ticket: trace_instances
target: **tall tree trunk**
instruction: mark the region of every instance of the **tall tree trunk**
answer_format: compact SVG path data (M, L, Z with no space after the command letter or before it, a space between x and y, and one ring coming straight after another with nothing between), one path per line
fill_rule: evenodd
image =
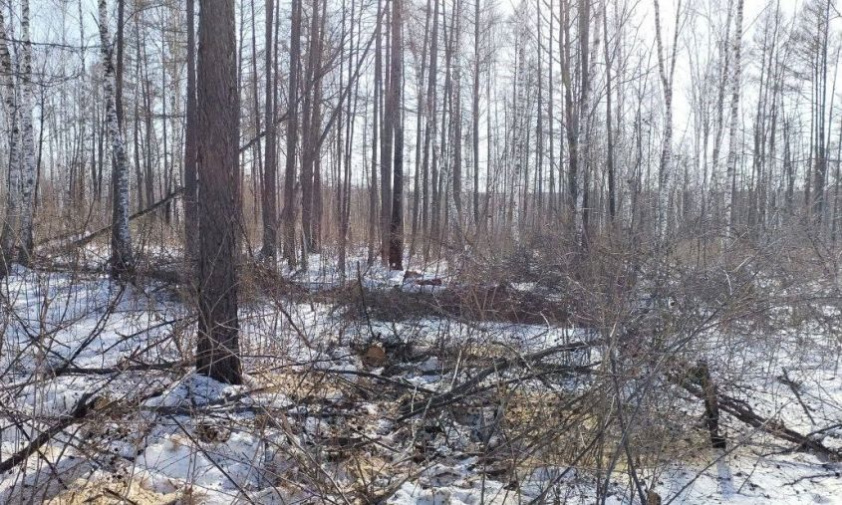
M22 152L21 211L19 238L20 242L18 260L22 265L29 265L34 247L33 233L34 205L34 192L36 175L36 167L34 133L33 116L34 102L32 76L32 45L30 37L30 15L29 0L22 0L21 7L22 64L21 75L22 86L20 114ZM84 173L80 179L84 181Z
M385 49L380 42L380 49L375 63L377 75L376 79L382 84L386 80L383 93L385 97L381 128L380 149L380 182L381 186L380 199L381 203L380 244L380 256L383 264L388 264L389 246L391 219L391 206L392 202L391 191L392 187L393 139L394 130L393 126L394 113L391 109L392 103L391 87L396 83L391 83L383 67L383 62ZM383 26L386 20L378 16L377 33L378 43L383 39ZM389 8L389 4L381 6L383 10ZM379 0L379 5L386 0ZM384 17L388 17L389 10Z
M744 0L737 0L737 6L733 46L734 61L730 84L732 93L730 115L729 147L726 171L727 180L725 209L727 218L726 223L726 238L732 235L735 222L734 201L736 190L737 143L738 137L741 71L742 21L743 23Z
M436 119L437 105L437 75L439 28L439 12L440 0L432 0L434 4L433 11L430 56L430 62L427 89L426 112L426 125L424 135L424 147L422 173L422 226L423 256L425 261L429 258L431 237L437 232L438 222L437 216L439 205L438 196L437 157L434 146L438 123ZM432 192L432 203L430 196Z
M296 190L296 152L298 141L299 117L298 118L299 81L301 50L301 38L302 0L292 0L290 51L290 65L288 85L288 106L286 164L284 186L284 205L283 214L284 236L284 245L283 254L289 266L293 268L297 266L297 256L295 247L296 200L295 196Z
M453 204L455 212L451 212L452 230L458 244L462 242L463 235L462 227L463 223L463 190L462 121L461 82L462 68L458 54L461 42L461 36L462 2L457 0L453 6L453 21L451 41L448 48L448 66L453 68L453 81L450 92L450 112L451 144L453 151L451 171L452 178Z
M320 11L320 0L312 0L310 36L306 71L304 75L305 93L302 112L303 118L302 130L303 135L301 184L302 190L302 224L304 239L304 244L306 251L312 251L316 249L316 239L314 235L315 223L316 184L315 177L315 170L320 150L321 120L321 82L322 24L323 15Z
M673 79L675 64L681 2L679 1L676 11L675 31L670 55L666 55L666 50L664 46L660 18L660 8L658 0L654 0L655 14L655 28L659 75L664 99L664 129L658 175L658 197L656 230L659 241L663 241L666 239L669 214L669 176L672 169L672 159L673 109L672 105L673 93Z
M578 210L579 162L579 114L573 99L573 85L571 67L571 58L570 9L569 0L564 0L562 7L562 18L560 22L560 52L562 81L564 85L565 109L568 163L567 192L566 196L569 216L568 217L570 229L575 230Z
M262 195L263 243L261 253L262 258L269 260L274 259L276 255L277 239L277 227L276 150L276 138L273 66L274 62L272 50L274 46L273 36L273 28L274 0L266 0L265 55L266 88L265 93L265 118L266 124L265 155L262 186Z
M481 33L480 29L481 15L481 0L474 0L474 56L472 94L472 144L473 166L473 215L475 228L479 231L481 227L479 205L480 192L479 189L479 134L480 112L480 54L481 42L480 37Z
M322 127L323 71L323 60L325 40L327 29L327 0L322 0L322 12L317 53L316 76L313 84L314 90L312 130L312 150L311 154L313 165L312 209L311 230L309 249L312 253L321 251L323 211L324 211L323 199L321 141ZM346 98L349 104L351 100Z
M153 121L153 109L152 84L149 78L148 60L145 48L142 56L144 75L144 90L143 94L144 104L145 151L144 171L145 193L146 205L152 205L155 201L155 193L154 189L155 183L155 164L153 161L153 148L156 137ZM145 43L138 41L139 44L144 44L145 47Z
M391 270L403 270L402 262L404 234L403 215L403 171L404 137L402 106L403 70L402 68L403 50L402 32L403 0L392 0L392 17L391 22L392 36L391 59L391 88L389 113L393 115L390 122L393 127L394 135L394 160L393 167L394 183L392 193L392 208L389 243L389 263Z
M606 117L607 165L609 212L613 232L613 225L616 214L616 201L613 134L612 115L612 84L611 67L612 59L609 53L608 42L609 41L607 23L608 12L607 7L607 0L603 0L603 28L605 63L606 83Z
M543 125L544 117L544 113L543 109L544 105L543 59L542 16L540 6L542 1L536 0L536 30L537 42L536 46L537 58L537 73L536 73L538 92L536 113L537 119L535 128L536 142L536 169L535 173L537 190L537 198L536 207L533 212L533 219L543 219L544 211L543 212L544 198L543 191L544 139L544 129ZM530 220L530 224L534 227L535 223ZM552 65L552 61L548 61L548 66ZM551 102L552 97L548 98Z
M415 254L418 234L422 187L421 170L422 133L426 126L421 121L425 114L425 94L424 85L427 67L427 57L429 42L431 0L427 0L425 13L424 34L421 56L421 64L420 71L416 75L417 79L416 90L416 131L414 177L414 190L413 195L410 249L409 254L410 258Z
M196 64L195 17L195 0L187 0L186 4L187 12L187 62L186 66L187 78L186 118L185 137L184 182L185 240L186 257L189 263L193 265L198 256L199 247L198 240L198 215L197 202L198 194L197 151L197 131ZM192 279L192 269L189 275Z
M116 43L116 77L115 96L116 110L119 124L122 130L123 124L123 86L124 64L124 34L125 12L125 0L117 0L117 20ZM194 0L188 0L189 3Z
M21 204L22 161L20 154L20 125L11 57L8 49L7 40L12 38L6 28L3 10L0 7L0 75L4 76L4 100L10 117L11 127L9 142L9 166L8 187L3 227L0 237L0 277L7 273L13 259L18 239L18 224L20 220Z
M141 76L141 62L142 64L140 29L143 11L139 10L136 15L134 24L135 32L136 51L135 52L135 74L134 99L133 136L134 152L137 205L139 209L144 208L144 197L142 164L141 159L144 156L141 144L140 133L140 122L141 118L140 107L142 91ZM116 174L116 170L112 170L112 185L113 183L113 174ZM150 206L153 202L148 202Z
M129 201L128 162L123 138L116 113L115 90L115 69L112 57L112 49L108 29L107 0L99 0L99 27L104 74L104 96L106 104L106 119L111 140L114 173L112 177L112 208L111 253L110 264L112 277L120 278L133 276L135 268L129 226Z
M825 208L828 159L827 154L828 147L827 116L828 51L831 0L826 0L825 7L818 24L819 37L814 72L814 110L816 126L814 144L815 142L815 160L813 188L813 221L820 231ZM832 116L833 108L831 100L830 115ZM830 96L833 97L833 89Z
M197 371L218 381L230 384L241 384L242 376L239 355L237 303L237 278L239 199L238 150L239 134L239 92L237 88L237 74L234 0L215 0L202 3L200 13L198 69L198 138L199 165L201 171L199 193L200 225L200 257L198 269L199 302L200 313L198 325L199 336L196 358Z

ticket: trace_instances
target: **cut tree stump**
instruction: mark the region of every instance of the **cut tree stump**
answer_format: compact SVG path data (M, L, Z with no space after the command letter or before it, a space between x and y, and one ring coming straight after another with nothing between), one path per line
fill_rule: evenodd
M782 440L796 444L797 448L819 454L833 461L842 461L842 451L827 447L820 441L809 437L787 427L783 422L761 416L753 411L747 403L719 392L715 392L718 409L729 414L738 420L750 426ZM703 387L695 381L687 380L693 376L693 368L684 365L681 373L674 371L666 373L667 379L675 384L680 386L694 396L704 401L708 398Z
M710 436L711 444L714 449L725 449L727 445L726 439L720 432L719 423L720 415L717 388L711 376L709 368L706 362L702 360L698 362L697 366L694 372L700 384L704 398L705 412L705 420Z

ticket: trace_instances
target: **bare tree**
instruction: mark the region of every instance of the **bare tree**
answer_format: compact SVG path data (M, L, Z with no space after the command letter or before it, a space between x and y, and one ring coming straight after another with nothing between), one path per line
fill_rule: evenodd
M196 68L195 13L195 0L187 0L186 6L187 12L187 55L186 70L187 74L186 93L186 115L184 157L183 169L184 173L184 194L185 230L186 257L191 264L195 261L198 256L199 247L198 240L198 224L199 226L197 203L198 194L197 151L197 127ZM192 270L187 277L193 278Z
M608 0L603 0L603 14L602 18L603 24L604 49L605 67L606 91L606 162L608 185L609 215L613 225L616 215L616 198L615 177L614 142L612 118L613 113L612 106L612 62L613 58L609 51L608 20Z
M378 45L375 63L376 85L381 91L384 103L382 113L380 135L380 207L381 211L380 236L380 256L383 264L388 264L391 219L392 191L392 159L394 135L393 124L394 114L390 107L393 107L391 86L395 85L390 79L390 73L385 71L383 60L389 61L388 54L388 44L384 47L381 41L385 38L388 42L388 33L383 29L390 27L387 20L391 12L391 4L385 0L378 0L378 8L377 33ZM385 15L381 16L384 11Z
M436 111L437 107L437 85L440 0L432 0L433 5L429 72L428 76L426 104L426 124L424 134L424 140L422 174L422 238L424 242L423 255L425 260L429 257L431 236L435 235L438 230L439 199L438 190L437 153L434 144L437 131ZM430 197L432 192L432 202Z
M302 0L292 0L292 9L290 47L290 65L288 83L288 93L287 97L288 109L286 148L286 165L284 183L284 206L283 210L284 244L283 255L290 267L295 267L297 263L295 228L297 209L295 200L296 186L296 171L297 163L296 152L298 143L299 123L299 84L301 49Z
M403 71L402 67L403 53L402 27L403 19L403 0L392 0L391 32L392 37L391 58L391 92L389 97L390 105L387 112L391 115L389 122L393 130L394 140L393 182L391 210L392 210L389 233L389 263L391 270L403 270L403 249L404 235L403 212L403 173L404 135L402 105Z
M735 221L734 202L737 190L737 182L736 178L739 119L739 107L740 103L742 30L744 5L744 0L737 0L735 28L733 43L733 51L734 59L730 84L732 94L730 108L729 149L726 170L727 186L725 190L726 204L725 202L727 235L729 236L733 231Z
M4 99L11 127L8 143L9 147L9 168L8 187L3 228L0 238L0 275L7 273L13 259L18 238L21 207L21 187L22 171L20 151L20 125L14 79L14 75L11 58L7 43L12 38L6 27L3 9L0 8L0 72L4 77Z
M32 75L32 46L30 30L30 0L22 0L21 5L22 67L21 76L22 85L20 114L22 154L21 206L19 239L20 243L18 259L21 264L29 265L34 251L33 229L34 209L34 192L36 176L36 160L33 119L34 101ZM80 180L84 181L84 174L81 174Z
M115 96L115 71L108 28L107 0L99 0L99 28L104 74L103 84L106 104L106 119L111 143L113 163L112 188L112 211L111 254L110 263L112 276L116 278L133 275L135 267L129 227L129 196L128 163L125 146L117 115Z
M679 18L681 10L681 1L677 4L673 42L669 57L665 54L668 50L664 47L660 15L660 6L658 0L654 0L655 16L655 31L659 76L664 99L664 128L658 176L658 198L657 231L659 239L663 241L666 237L669 214L669 178L672 168L673 98L673 79L675 67L679 27Z
M274 46L273 33L274 0L266 0L265 53L265 67L266 79L265 102L266 127L264 164L262 186L262 195L263 243L261 255L264 259L270 260L276 258L277 230L276 147L275 108L274 100L275 90L273 72L274 62L272 50Z
M199 206L200 240L198 274L199 304L198 343L196 355L196 367L198 372L225 383L238 384L242 382L238 335L239 331L237 285L239 194L238 146L239 138L239 101L237 79L234 0L216 0L203 3L200 11L197 97L198 113Z

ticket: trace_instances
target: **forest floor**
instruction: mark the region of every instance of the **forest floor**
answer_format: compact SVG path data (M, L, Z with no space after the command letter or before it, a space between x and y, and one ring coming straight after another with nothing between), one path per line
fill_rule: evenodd
M324 297L241 297L241 341L246 384L229 387L196 375L188 364L195 322L173 286L157 281L121 287L103 275L18 269L3 281L0 362L0 465L25 451L22 464L11 464L0 476L0 503L80 504L85 503L377 503L402 504L557 503L638 503L645 486L650 502L690 504L842 503L842 465L825 455L796 448L763 426L750 426L724 412L720 423L729 443L727 449L712 449L705 430L702 404L682 388L661 379L652 379L653 401L663 408L664 419L637 417L630 407L625 422L652 423L633 442L643 457L626 461L619 448L605 452L602 459L574 457L588 442L601 418L584 414L573 400L593 388L605 360L593 343L599 337L582 327L551 321L539 324L473 320L458 316L385 317L369 307L335 303ZM799 330L768 339L717 340L702 351L722 394L741 402L755 413L815 439L833 450L842 449L842 389L838 339ZM448 286L442 269L430 268L408 283L403 272L365 271L358 276L368 293L435 292ZM333 272L326 276L315 260L312 274L296 280L310 292L332 288ZM614 473L603 471L613 459ZM606 397L597 390L592 402Z

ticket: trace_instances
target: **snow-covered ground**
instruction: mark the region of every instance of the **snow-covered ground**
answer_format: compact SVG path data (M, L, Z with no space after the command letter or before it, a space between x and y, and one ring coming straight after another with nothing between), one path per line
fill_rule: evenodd
M168 286L121 287L102 277L19 269L3 280L0 355L0 462L4 462L63 419L82 399L92 401L90 412L57 433L25 461L0 476L0 503L120 503L121 495L136 503L387 503L391 504L594 503L599 495L608 503L639 503L625 456L609 450L600 466L591 457L573 462L557 444L587 445L594 427L567 425L561 420L571 412L541 399L585 392L595 384L588 374L568 374L549 382L528 370L514 371L519 356L598 338L578 328L429 318L388 322L355 317L325 301L249 303L242 308L241 342L247 379L243 386L227 386L193 374L189 364L194 319ZM842 466L819 455L794 450L792 445L724 414L722 423L730 444L726 451L710 449L703 426L700 402L673 385L662 383L670 398L650 409L665 411L664 426L672 428L683 419L687 430L662 444L663 456L639 462L635 476L668 504L842 503ZM767 340L699 343L723 394L745 401L755 412L822 441L828 448L842 448L842 377L837 373L838 341L832 336L792 331ZM547 366L576 366L601 371L603 358L597 350L576 349L553 356ZM439 286L406 283L404 272L364 271L366 286L373 288L435 289ZM494 371L450 407L437 409L434 403L478 376L478 363L493 367L507 362L513 369ZM524 442L556 420L567 432L527 454ZM303 282L332 283L314 267ZM606 477L600 468L615 457L615 472ZM432 268L414 279L444 278ZM519 410L524 426L514 420L515 401L524 401ZM644 422L631 411L627 422ZM533 412L527 400L539 398ZM650 428L637 426L639 437Z

